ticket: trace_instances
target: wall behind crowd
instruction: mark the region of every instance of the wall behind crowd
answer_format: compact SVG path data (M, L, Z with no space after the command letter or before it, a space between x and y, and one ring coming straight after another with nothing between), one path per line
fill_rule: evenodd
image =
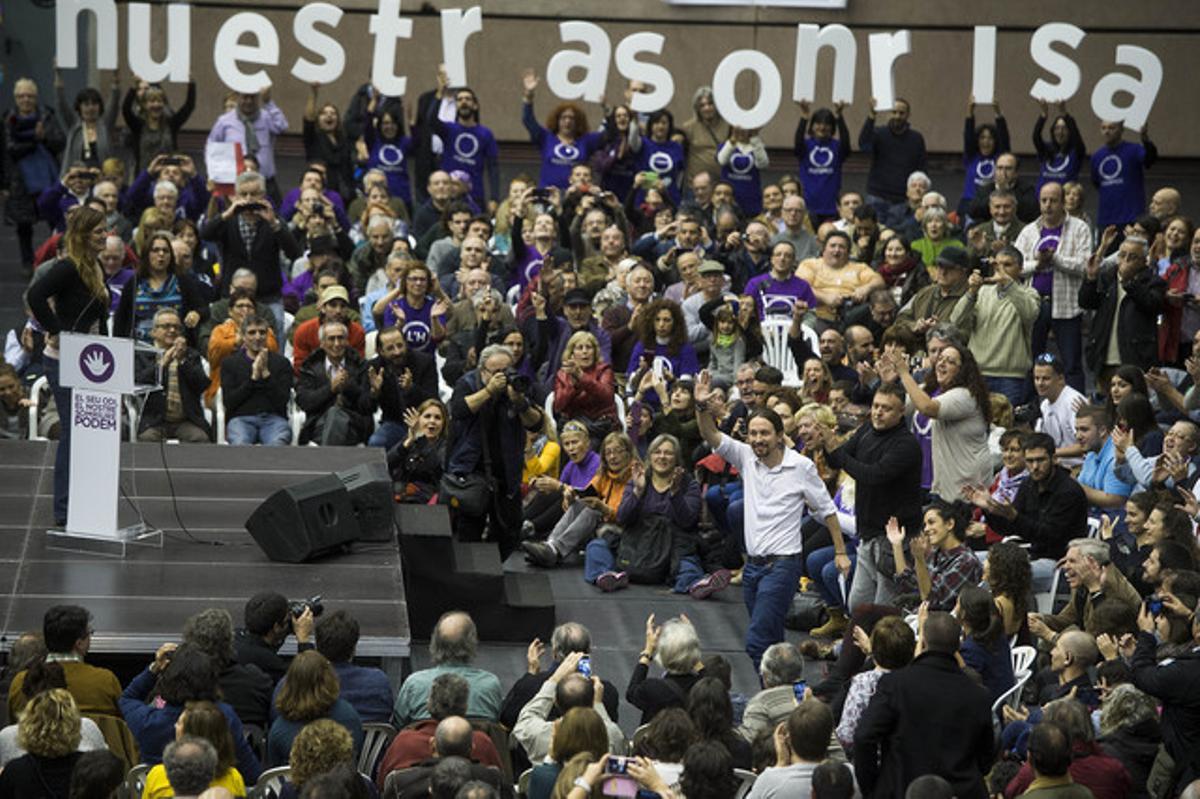
M564 19L587 19L603 26L615 46L625 35L646 29L666 36L664 54L653 60L670 68L677 87L670 107L679 122L689 117L693 90L711 82L713 71L723 56L736 49L756 48L775 60L784 82L784 102L763 135L771 147L789 147L797 115L791 99L796 23L845 24L855 33L858 49L854 108L847 115L855 135L871 98L867 35L906 28L912 31L912 52L896 62L896 92L912 100L914 125L924 133L931 151L961 151L961 121L970 92L974 24L998 25L996 94L1010 123L1017 152L1033 152L1028 133L1038 110L1028 91L1038 77L1049 77L1029 58L1029 39L1038 26L1050 21L1073 22L1088 34L1072 57L1082 73L1081 88L1069 105L1091 147L1096 142L1098 121L1091 112L1091 90L1106 73L1127 70L1114 65L1117 44L1134 44L1155 52L1163 64L1164 79L1150 119L1151 134L1165 157L1200 157L1200 105L1189 101L1200 60L1200 27L1183 28L1184 20L1196 20L1192 0L1158 0L1149 15L1144 5L1123 3L1080 4L1066 0L1023 0L989 5L984 17L976 6L952 1L849 0L842 11L751 7L672 6L661 0L612 0L600 6L559 0L532 0L520 3L483 2L483 31L468 40L468 77L483 102L483 120L504 140L525 140L519 117L521 68L532 66L542 75L551 54L563 48L557 25ZM304 4L290 0L277 3L194 3L192 22L193 71L202 90L189 129L206 130L219 112L224 91L211 65L212 45L221 23L235 11L258 10L274 23L281 40L281 66L267 69L275 81L274 95L298 130L306 89L289 71L300 52L291 36L292 10ZM346 69L338 83L324 91L324 97L344 105L354 89L369 77L374 41L367 30L375 0L348 0L338 3L346 12L335 35L346 51ZM414 22L413 37L398 43L397 73L407 75L411 97L433 86L435 65L442 60L440 18L406 3L402 14ZM53 50L53 10L24 8L6 21L9 37L20 27L37 39L46 36L47 49L25 42L25 58ZM827 49L818 60L817 104L828 104L833 60ZM608 80L610 101L621 97L624 81L612 66ZM743 76L738 93L747 107L756 95L753 79ZM543 83L536 103L541 118L555 100ZM160 58L165 38L156 30L154 52ZM122 10L120 53L125 64L124 6ZM469 7L471 3L442 2L436 8ZM50 69L44 62L31 64L38 72Z

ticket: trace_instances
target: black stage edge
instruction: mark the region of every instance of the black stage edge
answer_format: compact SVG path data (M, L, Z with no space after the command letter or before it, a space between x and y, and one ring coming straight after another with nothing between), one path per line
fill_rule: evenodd
M476 624L480 639L485 641L527 643L536 637L548 642L555 623L554 597L548 577L543 573L504 571L495 542L465 542L452 540L447 507L439 505L396 505L396 520L400 530L400 549L403 557L406 583L412 596L420 599L409 607L411 629L415 637L428 640L439 617L450 609L468 611Z
M382 448L248 447L165 444L122 444L122 489L129 499L121 501L120 524L137 522L136 504L147 522L165 531L163 548L131 546L125 560L47 549L46 529L53 524L51 503L54 442L0 441L0 650L25 631L40 630L43 611L53 604L70 603L86 606L94 616L93 653L151 653L164 641L178 640L185 618L207 607L225 607L240 627L245 599L261 590L274 590L296 600L322 594L327 610L346 609L361 623L358 656L403 661L409 657L411 637L399 552L394 542L353 544L349 550L303 564L271 563L242 526L262 500L282 487L358 466L384 463ZM172 500L172 481L179 516L193 538L181 531ZM289 638L282 652L294 651L294 638Z

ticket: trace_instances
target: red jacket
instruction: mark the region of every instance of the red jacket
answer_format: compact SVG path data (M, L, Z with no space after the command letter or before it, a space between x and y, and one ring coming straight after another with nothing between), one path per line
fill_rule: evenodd
M1091 790L1096 799L1124 799L1129 793L1131 786L1130 778L1123 764L1117 759L1106 754L1093 742L1086 743L1080 742L1073 746L1073 759L1068 772L1074 782ZM1031 764L1026 762L1007 786L1005 792L1006 799L1012 799L1024 793L1035 777Z
M304 362L314 351L320 347L319 330L322 320L317 316L302 323L296 327L293 340L293 362L295 374L299 375L300 369ZM365 332L361 324L352 321L348 323L349 345L365 358Z
M376 780L381 792L388 776L393 771L408 768L428 759L432 756L431 746L438 722L432 718L416 723L400 731L390 744L378 768ZM479 730L473 730L471 759L485 766L490 766L500 769L501 765L498 753L492 740L487 734Z
M616 410L614 400L614 373L610 364L601 362L583 372L577 381L566 369L560 369L555 375L553 409L556 417L567 419L579 417L586 417L594 421L603 418L616 418Z

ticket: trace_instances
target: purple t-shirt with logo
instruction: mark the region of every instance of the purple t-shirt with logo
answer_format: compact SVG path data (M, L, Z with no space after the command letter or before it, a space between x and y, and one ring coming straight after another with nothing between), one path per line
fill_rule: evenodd
M760 172L755 163L753 152L734 148L729 160L721 169L721 179L732 185L736 203L745 216L755 216L762 212L762 193Z
M804 139L803 152L797 152L800 178L809 213L818 216L834 216L837 212L837 202L841 187L843 163L849 154L849 145L836 138L819 139L811 136Z
M974 198L978 190L994 180L995 168L995 155L987 156L977 154L964 159L965 173L964 185L962 192L962 200L966 202Z
M793 275L786 280L779 280L767 273L755 277L748 281L744 290L746 294L754 298L760 320L769 316L791 318L793 307L797 299L807 302L809 308L815 308L818 303L809 283Z
M917 411L913 414L911 425L912 431L920 447L923 456L921 471L921 487L927 490L931 487L933 476L932 441L932 429L933 419ZM942 393L941 388L935 390L930 394L931 398L935 398Z
M407 298L402 296L393 301L384 311L384 328L397 324L398 317L394 309L398 307L402 310L405 320L402 330L407 346L414 351L433 353L435 346L431 326L431 312L434 301L427 297L420 308L415 308L408 303ZM442 316L438 319L444 326L446 317Z
M1143 166L1148 152L1142 145L1131 142L1121 142L1115 148L1103 147L1093 154L1091 160L1091 174L1093 182L1099 189L1097 221L1098 229L1102 230L1109 225L1123 225L1133 221L1146 207Z
M483 182L484 164L489 161L494 162L498 157L498 148L494 135L490 129L482 125L464 126L454 122L443 123L449 140L445 144L441 165L442 169L448 172L459 170L466 172L471 178L471 196L480 208L484 208L485 196Z
M1046 250L1057 252L1061 240L1063 225L1061 224L1055 227L1040 226L1039 240L1036 249L1038 251ZM1048 296L1052 295L1053 275L1053 270L1039 270L1034 273L1032 281L1033 288L1042 296Z
M682 145L675 141L657 142L643 136L637 162L637 171L652 171L659 175L658 188L666 192L677 207L681 198L681 185L685 160ZM640 203L644 192L640 192L635 202Z
M565 190L569 184L571 170L577 164L587 162L591 154L603 144L603 134L599 132L589 132L581 136L572 144L565 143L553 132L540 126L529 103L523 105L522 120L534 144L538 146L541 157L541 168L539 178L539 188L554 186Z

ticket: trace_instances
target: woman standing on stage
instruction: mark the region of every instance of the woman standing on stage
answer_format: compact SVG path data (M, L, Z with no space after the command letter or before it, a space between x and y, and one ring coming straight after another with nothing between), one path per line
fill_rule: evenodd
M71 415L71 389L61 387L59 380L59 333L68 332L108 335L107 312L110 302L103 269L98 258L106 243L105 214L86 205L72 214L63 238L64 252L28 290L27 299L35 319L45 333L44 370L52 388L58 414L62 422L54 469L54 518L57 526L65 525L67 520Z

